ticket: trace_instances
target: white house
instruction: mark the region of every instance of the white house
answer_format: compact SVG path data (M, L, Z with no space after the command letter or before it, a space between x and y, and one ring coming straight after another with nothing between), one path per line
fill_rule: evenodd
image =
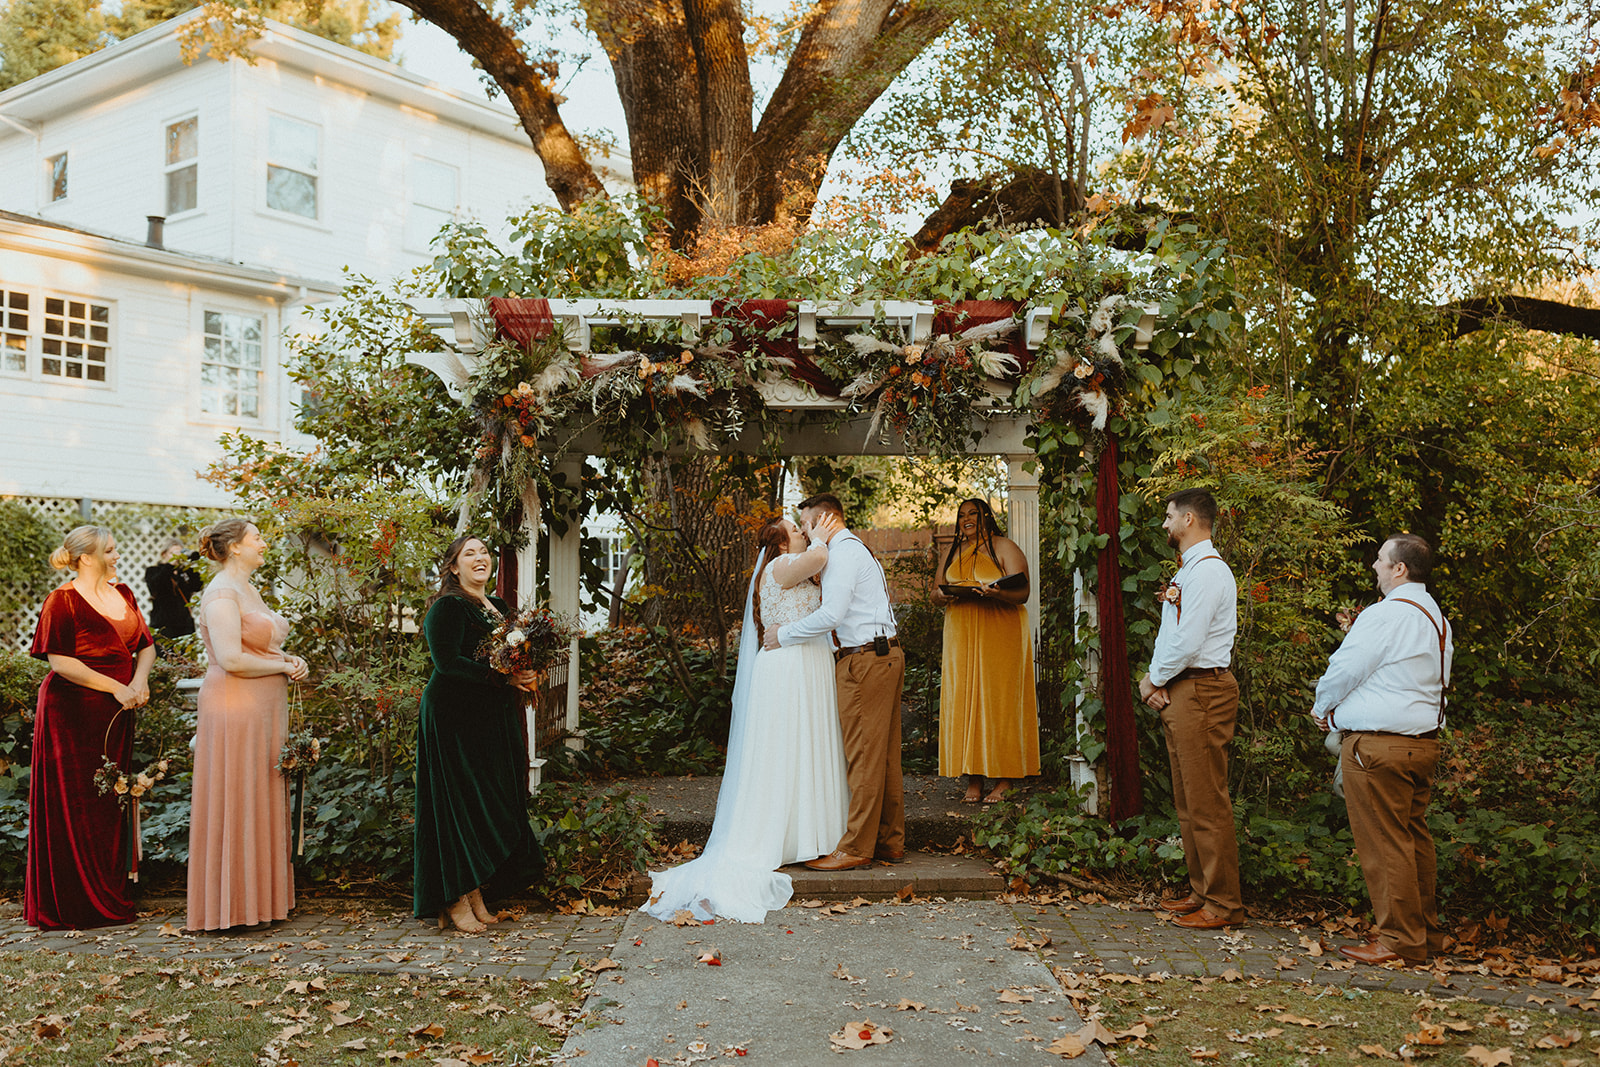
M0 94L0 208L144 241L147 215L163 217L165 247L313 277L338 279L347 268L374 277L390 276L430 259L428 241L454 215L471 215L492 226L534 202L553 203L539 160L511 108L442 88L403 69L274 21L251 48L256 60L182 62L178 35L204 13L198 9Z
M534 202L553 202L537 157L511 108L443 88L395 66L273 21L252 48L256 61L181 60L179 30L203 14L199 10L0 93L0 497L24 498L66 528L83 517L141 516L139 540L119 529L125 573L136 576L180 518L150 519L158 508L225 507L230 500L196 475L220 455L217 437L229 429L303 446L292 426L298 396L284 374L284 335L308 305L335 298L346 270L381 279L430 260L429 240L450 217L474 217L492 229Z

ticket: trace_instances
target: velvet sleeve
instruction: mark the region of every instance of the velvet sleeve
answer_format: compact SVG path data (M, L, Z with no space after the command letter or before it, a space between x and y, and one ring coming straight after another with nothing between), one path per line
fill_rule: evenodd
M34 658L45 659L52 654L78 657L77 636L77 622L67 587L63 586L51 592L44 601L30 653Z
M124 598L137 619L139 624L139 632L130 650L130 654L137 656L138 652L154 643L153 638L143 615L139 608L134 593L126 583L119 583L116 587Z
M436 676L479 685L491 684L502 679L488 664L475 658L477 646L482 636L470 621L466 604L456 596L445 596L436 601L425 617L423 630Z

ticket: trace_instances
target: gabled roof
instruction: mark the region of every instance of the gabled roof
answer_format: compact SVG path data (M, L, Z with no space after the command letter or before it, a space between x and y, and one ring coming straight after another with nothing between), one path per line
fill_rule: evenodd
M0 249L9 248L115 267L140 275L188 282L225 290L302 301L330 298L342 291L342 283L298 276L264 267L254 267L204 255L152 246L124 238L12 211L0 210Z
M526 145L529 141L514 110L502 104L478 100L384 61L279 22L267 19L263 35L249 46L253 54L434 115L448 122ZM205 17L203 8L194 10L0 93L0 120L0 140L18 132L15 125L32 126L184 68L178 37L185 25ZM203 54L195 63L213 62Z

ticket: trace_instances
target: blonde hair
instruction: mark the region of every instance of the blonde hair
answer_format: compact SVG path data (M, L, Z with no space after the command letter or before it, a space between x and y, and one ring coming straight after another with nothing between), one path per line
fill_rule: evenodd
M57 570L78 570L81 560L85 555L102 555L114 536L109 528L92 525L80 525L67 534L61 546L54 550L49 557L50 565Z
M233 517L220 520L204 528L199 534L199 551L207 558L219 563L227 562L230 548L244 538L253 524L249 519Z

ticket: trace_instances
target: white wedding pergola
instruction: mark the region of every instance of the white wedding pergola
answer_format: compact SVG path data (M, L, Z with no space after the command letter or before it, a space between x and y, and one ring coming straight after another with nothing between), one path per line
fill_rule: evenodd
M911 451L893 430L869 433L870 416L860 415L838 422L849 401L821 396L809 384L775 374L757 386L770 413L783 428L781 456L904 455ZM980 434L971 454L1002 456L1007 465L1008 535L1023 551L1032 575L1039 572L1039 480L1029 467L1037 457L1025 444L1029 415L998 404L996 395L975 400L971 426ZM495 335L495 326L483 301L458 299L415 299L409 302L445 345L445 351L408 353L407 362L432 370L455 400L467 403L467 385L482 352ZM551 300L550 311L573 353L587 354L594 327L653 322L680 325L685 343L697 341L702 324L712 319L711 300ZM834 329L885 323L900 330L906 344L930 341L938 305L924 302L887 301L859 304L843 301L797 303L797 336L803 353L814 348L819 327ZM574 514L565 534L549 536L550 608L574 616L579 611L581 530ZM527 544L518 557L518 601L526 604L535 590L540 501L533 495L524 504ZM579 488L586 456L604 453L598 434L578 434L552 460L554 475ZM551 690L564 685L566 732L577 736L580 676L575 638L566 678L552 671ZM1027 348L1036 350L1045 340L1053 309L1027 308L1016 314ZM747 430L743 436L720 443L722 451L760 454L765 451L759 434ZM1149 346L1157 311L1152 306L1141 319L1132 342L1137 349ZM1038 582L1033 582L1027 606L1035 649L1039 634ZM1080 608L1094 618L1095 600L1081 574L1075 588ZM1094 782L1092 767L1073 767L1073 783ZM530 786L536 786L542 761L531 754Z

